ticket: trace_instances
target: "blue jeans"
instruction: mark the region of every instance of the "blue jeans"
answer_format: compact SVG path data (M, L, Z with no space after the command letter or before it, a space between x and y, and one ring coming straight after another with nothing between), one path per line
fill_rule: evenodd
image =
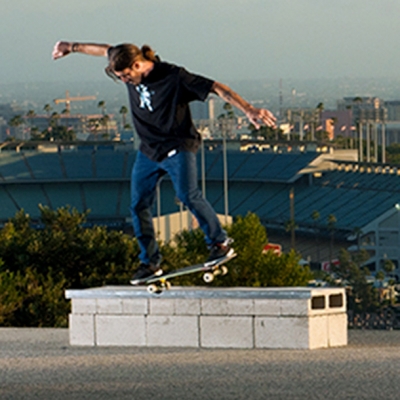
M201 228L205 234L205 239L208 246L222 242L226 239L226 233L222 228L215 212L207 200L203 198L198 186L196 156L193 152L182 151L159 162L152 161L145 155L139 151L132 171L131 182L131 212L134 231L140 247L141 252L139 258L142 263L157 265L162 261L155 235L152 219L152 209L156 196L156 187L159 180L167 173L170 177L177 197L192 213L198 221Z

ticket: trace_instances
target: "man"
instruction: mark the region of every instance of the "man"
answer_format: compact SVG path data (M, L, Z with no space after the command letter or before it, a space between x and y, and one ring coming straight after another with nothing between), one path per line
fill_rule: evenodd
M161 275L163 271L160 267L161 257L153 228L151 208L154 203L157 183L167 172L170 176L177 196L195 216L205 234L205 239L210 251L209 261L232 253L231 240L221 226L214 210L198 189L196 165L196 155L201 139L192 122L189 106L190 102L196 100L204 101L210 93L214 93L243 112L257 129L263 124L274 128L276 119L269 110L255 108L226 85L195 74L190 73L181 67L160 61L149 46L138 47L132 44L114 45L60 41L55 44L52 55L55 60L73 53L81 53L94 56L103 56L108 58L107 74L111 77L122 81L127 87L133 121L141 143L133 169L131 180L131 211L134 231L139 243L141 252L139 257L141 262L131 281L132 284L138 284L140 280L154 274Z

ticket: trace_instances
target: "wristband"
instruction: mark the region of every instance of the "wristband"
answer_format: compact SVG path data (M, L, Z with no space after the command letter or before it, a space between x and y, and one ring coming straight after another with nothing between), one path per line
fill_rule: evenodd
M74 42L72 45L71 50L71 52L78 52L78 49L79 43Z

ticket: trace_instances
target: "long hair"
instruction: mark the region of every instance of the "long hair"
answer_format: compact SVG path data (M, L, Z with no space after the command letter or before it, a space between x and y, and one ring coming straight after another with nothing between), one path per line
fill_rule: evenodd
M114 47L110 47L108 51L108 59L109 63L105 70L106 74L114 80L118 80L118 78L115 74L114 71L120 72L127 68L131 68L135 61L142 60L142 61L146 60L154 62L160 61L159 58L152 49L147 45L143 45L141 49L135 45L131 44L121 44Z

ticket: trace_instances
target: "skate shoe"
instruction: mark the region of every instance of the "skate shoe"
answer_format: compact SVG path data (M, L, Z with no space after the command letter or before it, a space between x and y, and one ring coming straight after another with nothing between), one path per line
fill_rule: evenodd
M229 244L233 243L233 239L229 238L228 238L223 242L214 244L210 249L210 253L207 262L213 261L219 259L219 258L228 257L234 254L234 249Z
M152 265L141 263L138 268L135 272L130 282L133 285L139 285L142 281L151 276L156 275L154 276L159 276L163 274L163 270L161 269L159 265Z

